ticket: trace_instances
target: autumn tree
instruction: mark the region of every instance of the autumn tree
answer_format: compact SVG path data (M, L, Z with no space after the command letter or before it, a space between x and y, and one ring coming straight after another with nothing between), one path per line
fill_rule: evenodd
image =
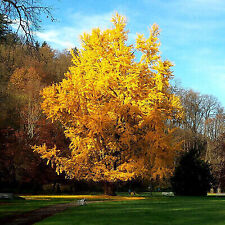
M14 90L14 97L18 98L18 103L22 105L20 109L20 116L24 125L28 135L32 138L34 135L34 131L35 125L40 117L41 111L40 112L39 99L39 93L43 86L42 86L40 77L36 70L32 67L28 68L20 68L16 69L10 78L9 87L10 91Z
M41 44L35 48L31 48L26 44L21 41L19 36L12 31L8 20L5 16L0 14L0 107L1 111L0 124L0 189L3 191L12 191L10 187L14 188L14 192L20 186L23 190L23 185L30 187L31 192L33 184L40 187L44 184L58 181L60 176L56 176L55 170L49 167L38 155L32 151L31 147L35 142L40 144L44 142L48 143L47 140L57 144L61 149L65 139L60 137L65 134L59 135L59 126L52 124L48 126L48 122L43 123L43 117L40 106L40 91L43 87L62 80L63 74L71 63L71 56L66 52L58 52L45 45L42 48ZM6 189L2 189L4 186Z
M56 173L54 169L41 160L38 154L33 152L30 146L35 142L33 141L40 142L44 140L48 141L53 140L62 148L65 145L63 132L61 136L59 127L54 126L54 124L48 124L48 122L41 120L38 124L36 130L36 136L32 141L25 131L21 130L16 130L12 128L0 129L0 191L3 192L7 192L7 191L19 193L36 193L36 191L41 191L42 185L52 183L56 183L58 181L64 182L63 175L59 176Z
M34 64L35 68L40 71L39 72L43 82L49 85L53 82L58 82L62 80L63 76L63 74L67 71L68 67L72 64L71 61L71 54L67 51L60 52L52 49L48 44L44 42L41 47L39 47L37 52L36 55L36 61Z
M63 125L65 135L70 141L69 150L66 154L55 147L50 149L45 143L41 146L34 146L34 150L40 153L41 157L56 166L58 172L65 172L68 178L75 178L79 180L90 180L105 183L105 193L112 194L112 185L117 182L130 180L138 178L162 177L172 173L174 165L174 157L180 145L173 140L173 129L168 129L167 122L173 119L179 119L183 113L178 97L171 93L169 81L173 77L171 69L172 63L162 59L159 53L159 27L154 24L150 30L150 36L146 38L138 34L135 45L127 45L128 33L125 18L117 14L112 18L113 28L102 31L98 28L92 30L91 34L84 33L81 37L82 47L76 54L72 52L73 64L61 82L43 89L42 94L43 99L42 108L47 117L53 121L58 121ZM142 55L140 60L134 57L136 53Z

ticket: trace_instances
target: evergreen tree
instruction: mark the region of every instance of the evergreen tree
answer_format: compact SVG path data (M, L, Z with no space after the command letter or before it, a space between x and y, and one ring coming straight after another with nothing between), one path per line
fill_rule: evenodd
M199 158L199 152L196 151L196 149L193 149L188 152L185 152L183 156L182 156L178 165L175 169L174 175L171 179L172 188L175 194L177 195L198 196L202 196L207 195L207 190L208 192L210 188L213 181L213 178L211 173L209 164L205 162Z

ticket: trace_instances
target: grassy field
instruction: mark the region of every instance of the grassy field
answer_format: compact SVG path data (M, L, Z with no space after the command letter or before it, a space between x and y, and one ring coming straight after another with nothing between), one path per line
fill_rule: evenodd
M76 201L76 200L85 198L89 201L93 201L114 200L126 200L133 199L131 200L143 199L143 197L139 197L119 196L115 196L93 195L24 195L26 196L21 195L20 197L22 197L26 199L27 200L0 200L0 218L8 215L15 214L13 215L33 210L43 207L62 203L67 203L72 201Z
M1 218L8 215L14 214L19 214L23 212L29 211L43 207L56 204L62 203L66 203L72 201L71 199L56 199L52 198L54 199L42 200L0 200L0 218Z
M42 225L84 225L147 225L145 224L159 225L225 225L225 198L207 197L153 197L145 200L127 201L120 201L91 203L86 206L74 207L70 208L63 212L35 224Z
M45 219L35 224L42 225L121 225L143 225L145 224L160 225L225 225L225 197L217 197L213 196L207 197L161 197L160 194L154 194L149 198L149 193L141 195L146 197L146 199L138 198L142 196L129 197L125 196L110 197L101 195L69 196L55 196L51 195L43 196L24 196L27 200L0 200L0 218L10 214L17 214L46 206L73 201L77 199L86 198L89 202L87 206L72 207L63 212L51 217Z

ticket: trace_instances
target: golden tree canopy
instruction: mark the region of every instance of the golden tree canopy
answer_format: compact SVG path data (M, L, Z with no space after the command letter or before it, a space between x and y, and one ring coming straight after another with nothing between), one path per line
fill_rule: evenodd
M124 17L117 14L112 18L113 28L102 31L98 28L92 30L91 34L84 33L81 37L82 47L77 53L71 52L73 65L65 75L64 79L60 83L44 88L42 92L43 99L42 108L47 117L55 121L60 121L64 128L66 137L70 139L69 153L65 154L56 148L48 149L46 145L34 146L34 150L40 153L42 158L46 159L56 166L58 172L66 171L67 177L71 178L110 182L125 181L140 177L148 177L163 176L173 171L174 158L178 145L173 138L173 132L166 125L170 120L179 118L182 113L181 105L178 97L171 93L169 81L173 76L171 70L172 63L167 60L163 61L159 52L159 29L157 25L151 26L149 39L138 34L135 45L127 45L128 32L125 28L127 23ZM137 51L142 55L140 61L135 58Z

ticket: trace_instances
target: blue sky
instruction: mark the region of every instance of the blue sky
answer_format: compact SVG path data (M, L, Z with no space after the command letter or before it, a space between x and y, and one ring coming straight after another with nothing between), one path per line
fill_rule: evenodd
M130 32L129 36L130 42L134 42L137 33L144 33L147 37L150 26L155 22L159 25L161 32L160 38L161 44L161 52L164 59L168 59L176 65L173 67L175 79L184 87L192 89L203 94L208 94L217 97L220 103L225 107L225 0L122 0L44 0L45 4L54 7L53 14L57 21L53 23L44 19L42 25L42 29L36 35L40 41L47 41L51 47L60 50L76 46L80 47L79 35L90 30L95 27L99 27L103 29L111 27L110 19L115 12L119 13L126 16L128 23L127 27Z

